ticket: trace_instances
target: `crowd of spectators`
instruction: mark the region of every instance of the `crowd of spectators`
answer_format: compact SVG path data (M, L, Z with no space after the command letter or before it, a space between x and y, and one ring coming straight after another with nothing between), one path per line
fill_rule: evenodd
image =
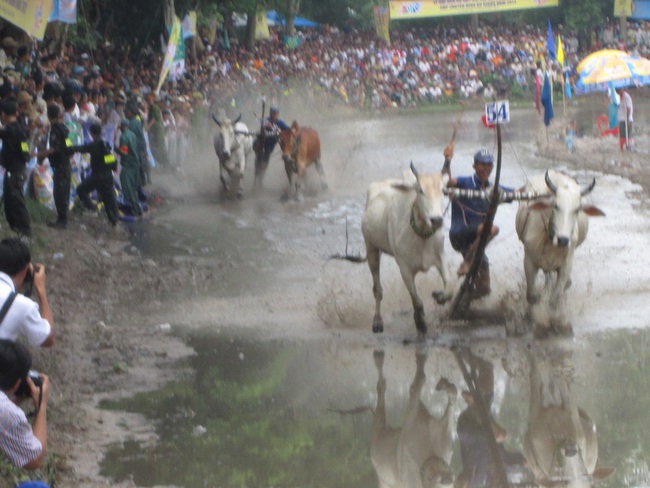
M179 80L165 82L156 94L163 54L151 48L135 53L108 43L93 50L81 50L70 45L58 46L48 42L34 44L28 39L5 36L1 43L0 55L3 83L0 87L0 98L16 97L32 133L32 141L47 128L47 104L57 102L85 127L85 142L91 141L87 128L94 121L104 125L104 138L113 146L119 139L119 125L125 104L132 103L137 107L145 129L150 133L151 154L158 164L177 164L184 159L191 134L207 117L213 106L256 109L251 105L263 94L270 95L276 103L294 87L303 87L309 96L326 98L328 102L378 110L440 102L452 99L503 96L516 92L524 96L534 90L534 77L540 65L547 62L547 26L526 25L519 27L481 25L478 29L443 26L392 30L390 45L379 39L372 33L327 26L299 31L299 45L292 49L286 47L277 33L269 41L258 41L251 52L232 36L227 50L218 34L211 45L204 37L196 39L185 64L185 72ZM592 39L581 41L573 31L557 25L555 35L562 34L566 69L575 81L575 65L590 51L605 47L622 48L641 55L650 53L650 22L629 23L627 40L620 39L618 22L608 22L592 32ZM64 107L61 96L66 91L74 95L73 107ZM548 63L549 68L559 70L559 66Z

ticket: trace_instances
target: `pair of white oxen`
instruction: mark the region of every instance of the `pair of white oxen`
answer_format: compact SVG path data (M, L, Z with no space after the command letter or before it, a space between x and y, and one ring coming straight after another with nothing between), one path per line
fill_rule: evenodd
M380 280L380 255L385 253L394 257L413 302L415 323L419 333L426 333L423 303L416 290L415 275L435 266L442 277L444 290L433 294L441 304L452 297L449 268L444 253L443 214L444 204L443 199L449 176L441 173L419 174L411 163L411 170L406 172L403 179L393 179L371 183L367 195L367 202L362 222L362 230L366 246L367 258L373 280L373 291L376 303L372 332L383 332L383 320L381 314L382 288ZM593 190L595 179L587 188L581 188L573 177L554 171L530 178L524 192L514 192L511 197L520 201L516 217L516 231L525 249L524 268L526 277L528 302L533 304L539 301L540 293L535 284L537 274L540 269L546 274L556 273L557 277L551 296L551 303L555 306L571 283L570 278L574 251L586 238L588 227L588 216L605 215L598 208L582 203L582 198ZM556 328L562 332L570 331L570 326L559 324Z

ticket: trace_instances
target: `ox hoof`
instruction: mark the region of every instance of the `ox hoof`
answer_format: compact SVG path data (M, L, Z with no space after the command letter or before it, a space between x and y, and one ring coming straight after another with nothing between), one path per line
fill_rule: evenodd
M239 190L236 195L237 199L241 200L242 198L243 200L244 194L242 190L241 190Z
M327 191L329 188L328 184L326 183L322 183L321 187L322 191Z
M378 314L374 316L372 325L372 329L373 333L383 333L384 329L384 325L382 317Z
M538 325L539 326L536 326L534 330L533 335L535 339L546 339L550 336L551 330L549 327L546 327Z
M442 291L434 291L433 293L432 291L432 296L436 302L438 304L442 305L446 303L449 299L450 297Z

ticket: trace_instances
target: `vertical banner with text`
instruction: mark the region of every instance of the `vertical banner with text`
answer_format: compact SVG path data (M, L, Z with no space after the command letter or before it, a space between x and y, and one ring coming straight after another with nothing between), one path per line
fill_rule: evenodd
M388 44L390 44L389 23L389 10L385 7L374 6L374 16L376 33L377 37L384 40Z
M0 16L15 25L22 29L31 36L39 40L43 39L52 8L53 0L0 0Z
M179 18L175 16L166 49L160 76L156 90L156 94L158 93L168 75L177 55L178 44L179 40L182 42L181 27L181 23Z

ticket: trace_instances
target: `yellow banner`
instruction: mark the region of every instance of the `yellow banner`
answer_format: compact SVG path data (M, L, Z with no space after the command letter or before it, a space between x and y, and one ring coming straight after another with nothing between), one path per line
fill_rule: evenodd
M53 0L0 0L0 16L15 25L21 28L31 36L39 40L43 39L52 8Z
M383 7L375 6L374 9L374 16L376 33L377 37L384 40L386 43L390 44L389 25L389 12L387 8Z
M257 11L256 17L255 34L255 38L259 40L264 39L270 39L270 34L269 30L265 10Z
M429 17L435 17L481 13L528 9L558 6L560 0L437 0L415 1L400 1L392 0L389 2L390 8L390 19L403 19Z
M619 17L630 17L632 14L632 0L615 0L614 5L614 16Z
M176 52L178 48L178 44L181 37L182 28L180 19L175 15L171 31L163 61L163 63L159 80L156 90L156 94L158 94L163 84L169 73L172 64L176 56Z

